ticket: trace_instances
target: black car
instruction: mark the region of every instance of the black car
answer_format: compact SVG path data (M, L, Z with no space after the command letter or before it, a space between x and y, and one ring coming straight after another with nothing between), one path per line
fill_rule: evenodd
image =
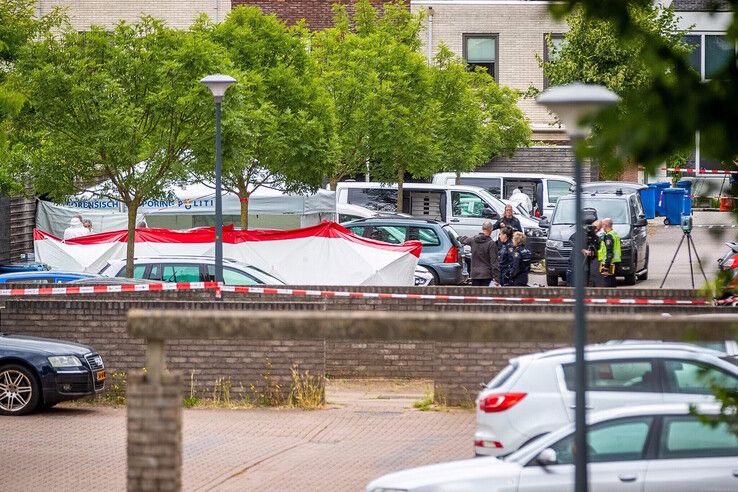
M96 394L104 390L105 378L105 367L102 359L92 348L79 344L48 339L0 334L0 415L25 415L39 408L48 408L59 402Z
M636 279L646 280L648 276L649 248L647 237L647 223L640 198L636 191L619 191L615 193L588 192L582 195L583 208L595 208L599 220L608 217L613 218L613 227L621 240L621 262L617 264L616 275L625 278L625 285L635 285ZM572 194L560 198L550 220L544 220L541 225L549 227L545 253L547 284L556 287L560 278L565 280L572 248L571 238L575 231L575 198Z

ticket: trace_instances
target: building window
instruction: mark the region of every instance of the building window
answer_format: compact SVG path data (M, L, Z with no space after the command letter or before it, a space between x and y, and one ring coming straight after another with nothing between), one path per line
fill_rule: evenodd
M544 64L549 62L556 61L561 50L564 40L564 34L558 33L550 33L544 34L543 45L543 60ZM551 84L548 79L544 74L543 83L544 90ZM549 39L551 45L549 47Z
M684 37L685 42L693 48L688 60L700 74L702 80L709 80L722 70L735 55L736 51L736 45L727 40L724 34L693 33Z
M477 67L484 67L497 82L498 78L498 34L463 34L463 57L471 70Z

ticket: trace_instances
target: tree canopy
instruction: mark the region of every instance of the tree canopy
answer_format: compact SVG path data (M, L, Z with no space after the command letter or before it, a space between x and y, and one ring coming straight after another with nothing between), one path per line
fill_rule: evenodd
M545 75L552 85L560 85L575 81L602 85L619 94L623 101L610 117L622 121L628 119L630 115L641 113L642 107L643 91L670 70L669 64L641 54L646 50L644 44L646 40L641 38L623 39L619 34L616 23L611 20L589 18L579 7L568 14L565 19L570 28L559 45L554 45L553 40L548 37L549 61L541 62ZM651 4L645 6L633 6L629 9L633 19L643 31L656 38L671 50L686 59L691 50L684 40L685 30L679 28L678 21L672 8ZM605 144L607 128L596 125L593 137L595 157L599 157L601 172L608 178L618 178L626 162L632 159L621 145ZM673 160L675 155L682 156L683 152L666 156L664 160Z
M8 82L28 100L15 123L25 145L15 153L30 163L30 172L36 192L58 199L94 186L98 195L121 201L128 207L128 257L127 274L132 276L133 239L138 208L145 199L163 196L168 184L185 177L186 166L193 161L191 146L209 131L210 121L206 115L212 111L212 97L198 79L223 67L226 61L219 47L198 33L167 28L160 21L145 17L132 25L121 21L110 33L100 26L83 33L69 30L44 36L26 45Z
M627 105L627 112L621 112L614 108L603 113L597 123L602 129L593 140L594 155L604 161L616 156L621 160L631 158L652 170L678 153L692 153L696 132L700 131L700 153L730 165L738 154L738 85L738 63L734 54L710 80L704 82L690 64L682 43L675 42L674 35L666 35L652 22L644 22L642 14L654 8L650 0L635 0L627 2L603 2L599 0L566 0L550 6L556 15L563 16L578 12L584 24L605 22L615 41L622 43L627 47L637 47L638 51L631 61L638 66L651 67L650 76L637 81L638 103ZM729 0L723 3L731 6L734 14L726 35L727 41L735 43L738 39L738 0ZM668 15L662 19L666 28L674 25Z
M230 73L239 81L226 93L223 115L223 187L241 198L241 228L248 229L248 200L251 194L262 186L289 192L312 191L320 187L332 161L334 130L333 108L326 92L318 82L315 64L307 52L308 32L300 25L289 28L273 15L264 15L259 8L243 6L234 9L222 23L217 25L203 24L200 31L224 49L231 62ZM214 174L213 138L211 133L196 149L199 174L212 182Z

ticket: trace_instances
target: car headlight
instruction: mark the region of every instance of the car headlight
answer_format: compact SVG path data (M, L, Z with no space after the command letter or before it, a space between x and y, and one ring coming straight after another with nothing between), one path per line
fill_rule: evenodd
M563 241L555 240L548 239L546 242L546 247L550 248L555 249L563 248L564 244L564 242Z
M621 248L630 248L632 244L631 245L632 241L631 239L621 239Z
M51 356L53 357L48 357L49 363L55 368L79 367L83 365L76 356Z
M525 232L526 236L531 237L544 237L546 234L544 229L532 227L530 228L525 229Z

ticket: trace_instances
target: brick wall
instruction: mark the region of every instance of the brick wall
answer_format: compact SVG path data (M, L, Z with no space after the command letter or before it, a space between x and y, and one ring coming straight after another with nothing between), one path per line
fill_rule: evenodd
M2 264L10 262L11 256L11 244L10 221L10 198L0 195L0 264Z
M351 14L355 0L233 0L232 4L234 8L239 5L251 5L260 7L265 13L274 14L289 24L293 24L304 19L311 30L321 30L333 26L333 5L338 3L348 5ZM381 10L385 3L389 3L393 0L371 0L372 5Z
M231 0L131 0L121 1L99 0L37 0L37 8L40 14L48 13L51 9L58 7L66 9L74 29L81 31L87 30L91 25L112 26L122 20L130 22L136 20L142 15L148 15L164 20L170 27L185 28L189 27L200 13L204 13L214 20L223 20L231 8Z
M559 147L532 147L518 149L512 157L497 157L487 164L479 167L476 171L505 172L522 172L555 174L574 177L574 157L571 147L563 146ZM598 180L598 169L596 163L590 163L583 166L584 182Z
M171 340L166 347L168 368L183 374L183 392L188 395L191 375L199 397L212 397L218 379L229 383L232 398L258 396L250 388L253 383L257 394L267 389L267 379L284 390L290 389L291 367L296 364L301 371L346 378L388 377L430 379L435 381L437 394L451 402L464 402L482 383L487 381L514 356L555 347L550 340L540 338L464 344L424 340L380 341L307 340L291 339L267 340ZM212 295L200 292L169 292L155 294L163 300L146 299L143 294L108 295L107 299L96 298L68 299L7 299L0 304L0 331L19 334L68 340L92 346L102 355L110 372L140 370L144 365L144 347L141 339L131 337L126 329L128 309L223 310L363 310L422 311L513 312L530 311L571 313L571 306L561 305L551 306L499 305L487 303L435 303L431 301L321 298L296 302L289 298L251 296L237 301L225 294L223 301L212 301ZM478 294L483 289L439 288L436 292ZM664 311L662 306L644 307L629 306L629 310L639 313ZM692 293L665 290L662 295L682 298L691 297ZM611 311L615 306L589 306L590 313ZM538 294L544 296L557 292L559 298L566 289L545 289ZM500 295L519 295L520 289L500 292ZM635 290L633 296L648 297L648 293ZM399 291L393 288L373 289L377 291ZM704 314L721 308L703 308ZM373 290L359 287L351 290Z
M10 202L10 262L16 262L20 260L21 255L33 253L33 229L35 225L36 204L35 199L17 198L13 198Z

